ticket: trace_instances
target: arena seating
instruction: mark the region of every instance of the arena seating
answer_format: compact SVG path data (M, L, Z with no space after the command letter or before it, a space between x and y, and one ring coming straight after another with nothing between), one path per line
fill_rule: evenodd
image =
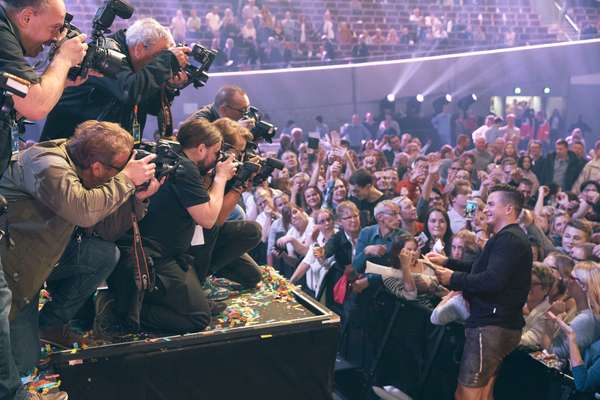
M491 48L506 47L505 34L512 28L516 35L513 45L521 45L554 42L558 40L556 35L541 23L539 16L533 11L527 1L489 1L482 5L441 5L434 1L398 0L273 0L259 3L266 4L277 19L281 19L286 11L291 11L294 18L304 14L312 27L312 34L308 35L308 47L317 52L321 43L320 38L323 15L327 9L331 12L337 33L340 23L346 22L357 35L366 32L371 36L380 28L385 38L390 29L395 29L399 35L402 28L407 26L412 34L417 32L417 25L409 21L411 12L418 7L423 16L434 15L441 20L445 28L450 20L454 28L445 39L431 39L423 38L414 44L386 45L369 45L369 60L411 57L424 54L433 54ZM232 5L231 1L196 2L185 0L174 3L164 0L130 0L136 9L134 17L152 17L168 27L177 8L182 9L187 18L190 8L196 8L202 20L213 4L219 5L221 12ZM68 10L75 16L74 23L84 31L88 31L93 17L102 0L67 0ZM336 62L348 62L351 58L353 44L336 44ZM211 45L212 38L210 33L204 31L193 39L207 46ZM485 31L485 37L474 39L472 34L480 24ZM112 28L117 29L127 26L126 21L117 20ZM597 18L597 14L583 13L588 18ZM237 15L239 10L234 9Z

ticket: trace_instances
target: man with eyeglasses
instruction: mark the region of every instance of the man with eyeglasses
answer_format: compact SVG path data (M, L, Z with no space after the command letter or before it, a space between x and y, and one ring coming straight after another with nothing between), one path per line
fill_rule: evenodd
M205 106L201 108L191 115L188 119L204 119L213 122L221 118L228 118L232 120L237 121L244 127L248 129L252 129L254 124L253 120L243 118L250 107L250 99L244 90L237 86L227 85L220 88L217 92L213 103Z
M392 244L399 235L408 234L405 230L400 229L400 209L398 205L390 200L383 200L377 204L374 210L374 216L377 224L363 228L360 232L356 248L356 254L352 263L353 267L357 273L364 273L367 260L383 265L390 265L390 252ZM370 286L377 287L381 282L381 276L377 275L368 275L357 280L353 284L353 292L360 293Z
M176 45L169 30L152 18L141 18L126 29L120 30L107 38L107 44L127 56L127 61L115 76L91 77L81 86L66 90L54 110L49 114L39 141L70 137L79 123L92 119L118 123L133 135L136 143L141 140L148 113L157 116L161 135L172 135L172 126L170 106L178 88L185 84L187 78L182 69L187 65L190 48Z
M4 236L0 249L5 269L8 286L12 292L12 302L0 301L0 311L4 316L10 314L10 333L16 366L11 357L2 359L3 367L16 376L16 367L20 373L33 370L39 358L38 303L40 289L53 270L68 244L76 227L90 228L104 220L106 235L132 212L131 197L135 195L135 207L140 211L145 207L142 203L158 189L159 185L155 178L154 154L137 161L132 156L132 137L116 124L94 121L88 121L78 127L73 138L37 144L14 156L8 169L0 181L0 192L10 203L7 213L11 237ZM86 248L71 253L72 266L64 271L71 279L71 286L65 285L57 296L62 307L55 307L49 303L45 318L60 325L65 315L71 312L70 319L81 305L95 290L100 281L106 278L106 269L95 271L81 271L73 260L87 255ZM2 398L28 398L18 381L9 383L3 375L1 389ZM136 187L151 181L147 189L136 192ZM45 398L52 399L66 399L65 393ZM104 254L95 253L95 258L110 257L110 253ZM2 346L11 346L10 342L2 337Z

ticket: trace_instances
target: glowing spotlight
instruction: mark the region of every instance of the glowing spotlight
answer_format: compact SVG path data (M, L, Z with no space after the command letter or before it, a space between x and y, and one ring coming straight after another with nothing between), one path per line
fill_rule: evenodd
M477 101L477 96L473 93L470 95L468 95L459 99L458 102L458 107L461 109L466 111L471 105Z
M452 103L452 95L450 94L446 94L445 97L446 102L450 103L451 101Z
M417 102L422 103L424 100L424 95L422 94L417 94L416 98Z
M391 103L394 102L395 102L395 94L391 93L386 96L387 101Z
M515 87L514 92L515 95L520 95L522 93L522 89L519 87Z
M549 87L545 87L544 90L544 94L550 94L551 92L551 88Z

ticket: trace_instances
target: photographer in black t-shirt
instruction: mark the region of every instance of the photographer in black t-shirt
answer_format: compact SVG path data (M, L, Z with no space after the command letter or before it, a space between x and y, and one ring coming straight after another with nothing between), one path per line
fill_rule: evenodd
M192 120L181 125L177 138L181 146L182 162L153 197L146 216L139 224L146 254L153 259L156 278L154 291L144 292L143 307L133 307L128 302L135 287L131 279L131 260L124 256L108 281L110 290L116 299L116 315L129 326L139 324L144 329L179 333L203 330L210 323L211 315L221 311L224 307L208 301L193 264L193 258L188 254L195 235L196 225L209 230L214 227L222 208L226 182L235 175L236 169L233 154L223 162L217 162L223 139L221 132L209 122L201 120ZM209 187L203 183L208 172L214 169L214 176ZM113 332L94 332L99 337L112 336ZM107 320L108 316L100 315L101 320ZM132 315L131 310L137 311L139 315ZM103 322L99 326L109 327Z
M56 104L66 86L81 84L81 80L71 82L66 79L70 68L79 64L86 53L85 35L80 35L60 43L56 52L46 71L39 77L24 57L36 57L46 44L58 42L64 37L63 27L66 12L63 0L4 0L0 5L0 71L9 73L31 82L27 95L23 98L15 96L11 99L15 108L0 112L0 175L4 172L10 159L12 151L12 137L11 132L15 127L15 111L22 116L31 120L43 119ZM0 398L28 398L27 393L19 378L11 349L8 318L11 301L11 293L6 283L0 266L0 372ZM67 398L66 392L60 392L50 395L39 396L40 398L58 400Z

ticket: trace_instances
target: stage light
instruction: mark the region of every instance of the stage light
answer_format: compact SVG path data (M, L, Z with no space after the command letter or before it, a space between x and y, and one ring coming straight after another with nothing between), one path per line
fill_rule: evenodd
M477 101L477 96L473 93L471 94L463 97L459 99L458 103L458 107L463 110L466 111L471 105Z
M422 103L424 100L424 95L422 94L417 94L416 98L417 102Z
M546 94L550 94L551 92L551 88L549 87L545 87L544 89L544 93Z
M522 93L522 89L519 87L515 87L514 92L515 95L520 95Z
M450 103L451 101L452 103L452 95L450 94L446 94L445 97L446 102Z
M386 96L387 101L391 103L395 102L395 94L391 93Z

